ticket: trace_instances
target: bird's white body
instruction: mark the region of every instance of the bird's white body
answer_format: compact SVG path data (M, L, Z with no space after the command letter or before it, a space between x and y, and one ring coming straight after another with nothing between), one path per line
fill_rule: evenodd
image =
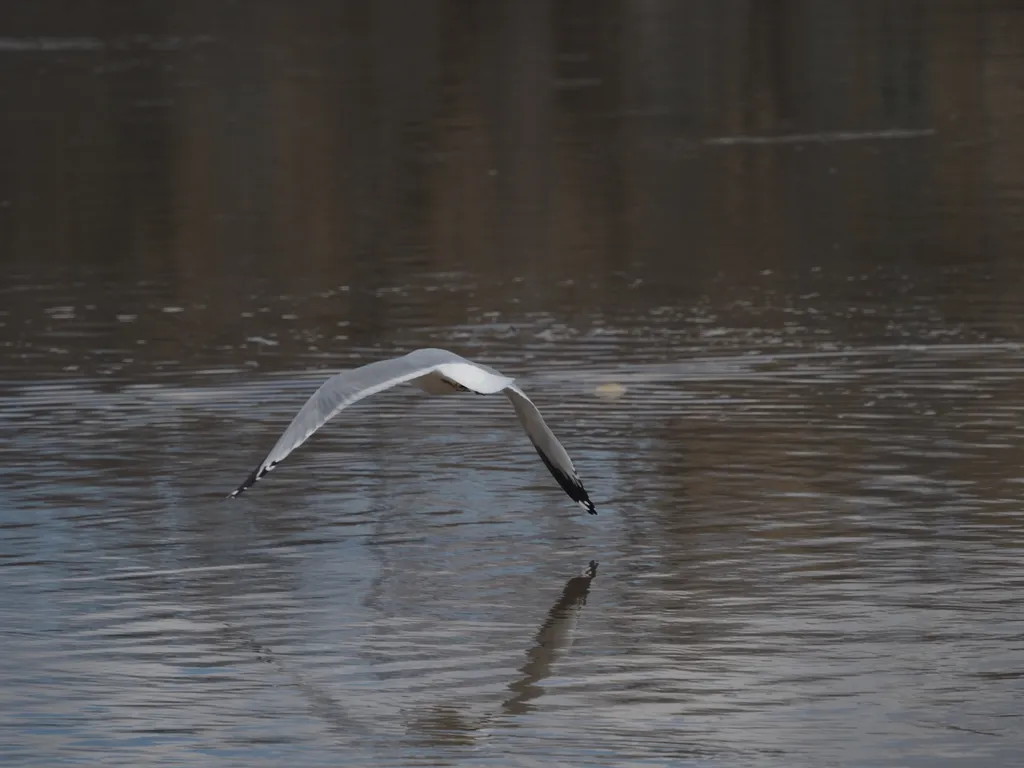
M439 372L432 372L409 382L414 386L431 395L447 395L467 391L462 386L455 383L450 379L445 377Z
M460 363L442 364L435 370L409 382L430 395L442 395L470 391L482 394L495 394L513 383L513 379L506 377L493 375L472 364Z
M410 383L432 396L467 392L483 395L504 393L511 402L520 421L541 459L566 493L590 514L597 514L569 456L544 421L535 405L515 384L514 380L486 366L472 362L446 350L429 348L416 350L402 357L375 362L332 376L310 397L263 461L230 496L236 497L264 476L336 414L350 405L368 396L403 383Z

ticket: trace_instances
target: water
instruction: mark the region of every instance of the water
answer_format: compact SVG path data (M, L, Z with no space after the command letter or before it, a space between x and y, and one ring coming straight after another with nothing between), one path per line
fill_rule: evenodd
M1019 243L1024 232L1024 157L1017 141L1023 16L1013 3L628 4L304 4L141 3L102 15L55 0L3 10L4 144L0 191L0 760L4 765L1013 766L1021 753L1024 551ZM404 387L362 403L324 429L240 500L225 500L329 372L427 346L443 346L517 376L574 458L600 514L585 516L549 477L502 397L431 397Z

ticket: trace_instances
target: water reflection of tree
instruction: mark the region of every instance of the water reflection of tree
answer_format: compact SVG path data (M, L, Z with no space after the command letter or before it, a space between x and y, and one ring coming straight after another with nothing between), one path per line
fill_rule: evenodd
M726 260L739 265L822 254L835 241L860 242L878 226L905 220L887 216L889 203L908 213L937 195L963 195L960 184L929 185L927 177L900 188L902 152L921 153L929 173L945 173L961 156L897 147L850 151L839 180L825 172L836 164L813 149L794 159L792 150L700 150L702 136L935 125L946 117L929 108L934 103L962 105L955 131L970 136L967 124L1001 112L975 109L977 75L1007 37L991 32L1016 21L989 5L955 15L942 5L885 6L844 2L727 4L626 3L473 4L469 3L304 4L301 16L289 6L257 2L229 10L197 2L162 11L148 5L98 22L69 13L63 28L117 42L142 29L182 35L179 49L110 44L95 63L100 74L79 79L75 92L51 93L72 117L57 126L46 174L12 157L18 189L40 201L12 223L9 260L44 251L55 263L138 264L137 274L171 274L176 297L209 299L227 318L246 302L236 291L239 275L259 275L268 289L298 294L344 283L364 288L348 311L369 329L386 330L393 305L373 299L373 289L402 282L411 270L469 270L489 278L526 276L542 299L550 276L586 275L606 290L609 272L641 257L657 273L684 266L693 278ZM998 141L988 167L1001 183L1021 166ZM42 150L37 122L9 123L19 146ZM982 82L992 99L1013 99L1002 78L1013 74L996 66ZM966 22L981 31L968 59L950 54ZM429 309L440 323L461 321L466 307L437 301ZM1000 226L999 219L977 220L969 212L953 219L973 231ZM29 92L17 85L8 97L15 114ZM87 175L88 185L53 185L50 179ZM61 238L64 248L40 248L38 237ZM849 165L862 160L876 166L866 174ZM981 178L966 208L984 192ZM88 131L73 118L90 114Z

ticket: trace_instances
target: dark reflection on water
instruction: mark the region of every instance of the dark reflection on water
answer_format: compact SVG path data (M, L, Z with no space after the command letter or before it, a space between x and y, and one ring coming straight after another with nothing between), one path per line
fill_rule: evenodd
M1024 166L1021 142L1024 18L1018 3L782 2L138 2L122 5L47 1L0 8L0 138L0 460L0 762L6 765L652 765L1017 766L1021 747L1023 545L1021 262ZM483 397L430 398L404 387L360 404L306 443L267 485L231 504L222 500L328 372L426 346L446 347L518 377L573 457L601 514L591 518L565 502L508 408ZM565 578L590 559L601 562L601 580Z
M598 562L592 560L578 574L567 581L536 635L533 646L527 651L527 661L519 670L522 676L509 684L508 690L512 695L502 703L501 710L506 715L520 715L534 711L531 701L543 695L543 688L538 684L552 675L553 663L568 652L572 646L580 612L585 604L593 580L597 572ZM410 724L411 730L428 734L431 738L453 743L472 744L476 742L474 735L482 733L493 726L496 712L486 713L473 720L466 719L454 703L440 702L430 706L426 714L419 714Z
M529 650L527 662L522 668L523 677L508 686L513 696L504 702L503 709L510 714L520 714L531 711L530 701L541 695L543 691L538 683L552 674L552 666L558 655L571 648L580 610L585 604L592 580L596 575L598 563L592 560L581 573L567 582L558 600L552 607L538 633L534 647Z

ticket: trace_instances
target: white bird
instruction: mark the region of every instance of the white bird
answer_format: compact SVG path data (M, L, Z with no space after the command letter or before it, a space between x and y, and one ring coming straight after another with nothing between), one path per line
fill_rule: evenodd
M236 497L271 471L331 418L350 405L371 395L407 382L430 394L442 395L457 392L472 392L482 395L504 393L510 400L522 425L543 462L565 492L589 514L597 513L568 454L545 423L538 409L512 379L487 366L468 360L444 349L424 348L397 358L379 361L339 373L326 380L303 406L266 457L240 486L230 494L229 498Z

